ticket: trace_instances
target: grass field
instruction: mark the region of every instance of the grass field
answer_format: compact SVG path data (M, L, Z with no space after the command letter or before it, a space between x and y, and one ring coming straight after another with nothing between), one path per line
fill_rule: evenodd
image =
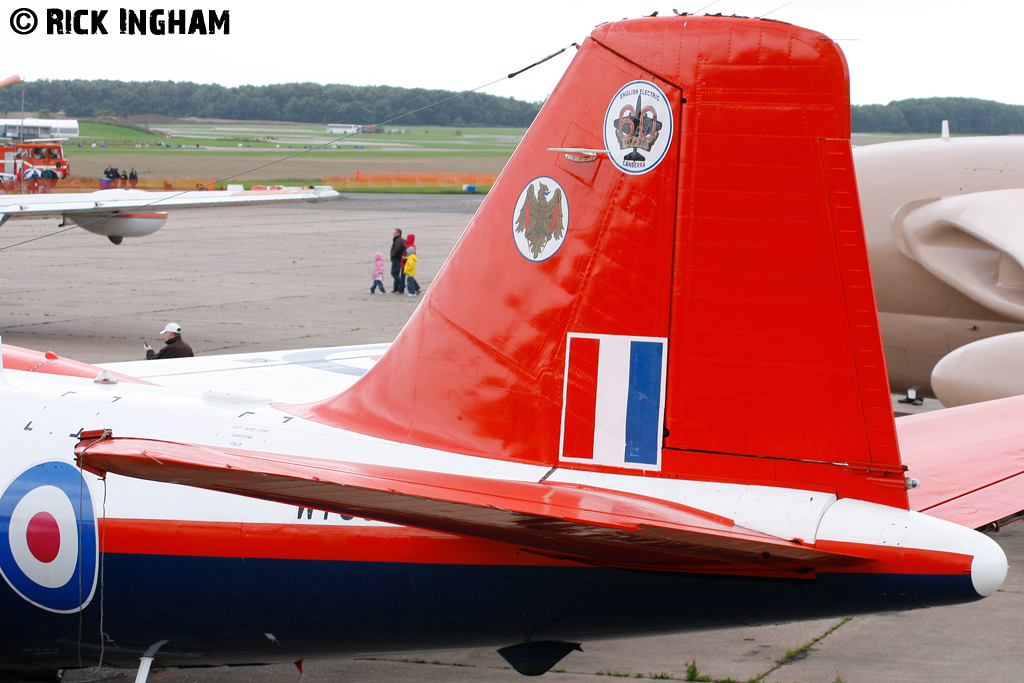
M65 144L65 155L70 159L73 178L97 178L107 166L138 169L141 178L233 178L231 182L270 184L319 184L324 177L354 175L358 172L378 173L474 173L492 174L500 172L524 134L526 129L417 127L396 129L392 132L351 136L328 135L324 125L260 122L216 122L155 124L131 127L101 122L84 121L80 123L81 136Z
M431 127L389 128L386 133L350 135L331 135L326 132L326 125L238 122L154 124L148 127L136 126L132 127L87 121L80 124L81 136L69 143L84 152L101 153L105 149L152 151L164 151L168 146L173 149L191 149L200 152L252 151L323 147L321 153L346 152L371 155L382 153L445 153L508 156L524 135L525 129L501 128L455 128Z
M105 167L137 168L141 178L178 178L225 179L246 184L319 184L324 177L354 175L358 173L499 173L524 135L525 129L483 128L405 127L385 133L350 136L328 135L324 125L264 122L175 122L129 127L85 120L80 125L82 136L65 144L65 153L71 161L73 177L98 178ZM917 135L854 134L853 145L861 145L932 136Z

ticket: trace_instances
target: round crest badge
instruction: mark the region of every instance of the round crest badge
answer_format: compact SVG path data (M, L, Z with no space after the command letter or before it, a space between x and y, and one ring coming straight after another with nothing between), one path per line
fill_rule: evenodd
M98 539L92 497L77 468L66 462L52 461L31 467L16 478L0 496L0 572L11 587L26 600L43 609L59 613L73 613L81 610L90 602L96 586L98 562Z
M613 97L606 113L604 124L604 143L614 164L625 173L636 175L646 173L654 169L665 156L673 135L673 119L671 106L665 93L653 82L638 80L625 84Z
M516 204L512 226L515 243L520 253L530 261L537 262L546 260L557 252L565 238L569 224L569 208L567 198L561 186L554 179L545 176L534 179L523 189Z

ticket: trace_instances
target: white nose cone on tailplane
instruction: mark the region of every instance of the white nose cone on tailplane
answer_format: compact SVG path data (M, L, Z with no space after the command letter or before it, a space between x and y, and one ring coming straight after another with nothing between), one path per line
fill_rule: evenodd
M965 558L971 558L970 571L973 589L978 597L961 592L953 596L943 590L933 594L927 589L913 597L922 605L964 602L991 595L1001 587L1007 575L1008 561L1001 547L988 536L969 528L918 512L898 509L854 499L840 499L830 506L822 515L816 539L902 549L901 556L911 573L920 572L921 562L939 568L937 572L951 577L966 574Z
M1003 584L1006 578L1008 570L1008 562L1005 554L1001 547L991 538L977 532L973 532L982 539L978 541L971 569L973 586L980 596L987 597L996 592Z

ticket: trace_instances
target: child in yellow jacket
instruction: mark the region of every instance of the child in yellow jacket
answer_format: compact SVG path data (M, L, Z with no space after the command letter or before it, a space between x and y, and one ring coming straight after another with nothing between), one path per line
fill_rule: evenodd
M418 260L415 251L415 247L408 247L404 271L406 278L406 290L408 296L416 296L421 290L415 278L416 270L416 264Z

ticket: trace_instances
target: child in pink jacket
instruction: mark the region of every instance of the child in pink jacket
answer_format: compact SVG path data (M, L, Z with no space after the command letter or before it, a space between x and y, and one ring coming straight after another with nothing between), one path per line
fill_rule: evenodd
M375 263L373 273L373 283L368 293L374 294L378 285L382 294L386 293L382 279L384 268L383 261L381 252L374 255Z

